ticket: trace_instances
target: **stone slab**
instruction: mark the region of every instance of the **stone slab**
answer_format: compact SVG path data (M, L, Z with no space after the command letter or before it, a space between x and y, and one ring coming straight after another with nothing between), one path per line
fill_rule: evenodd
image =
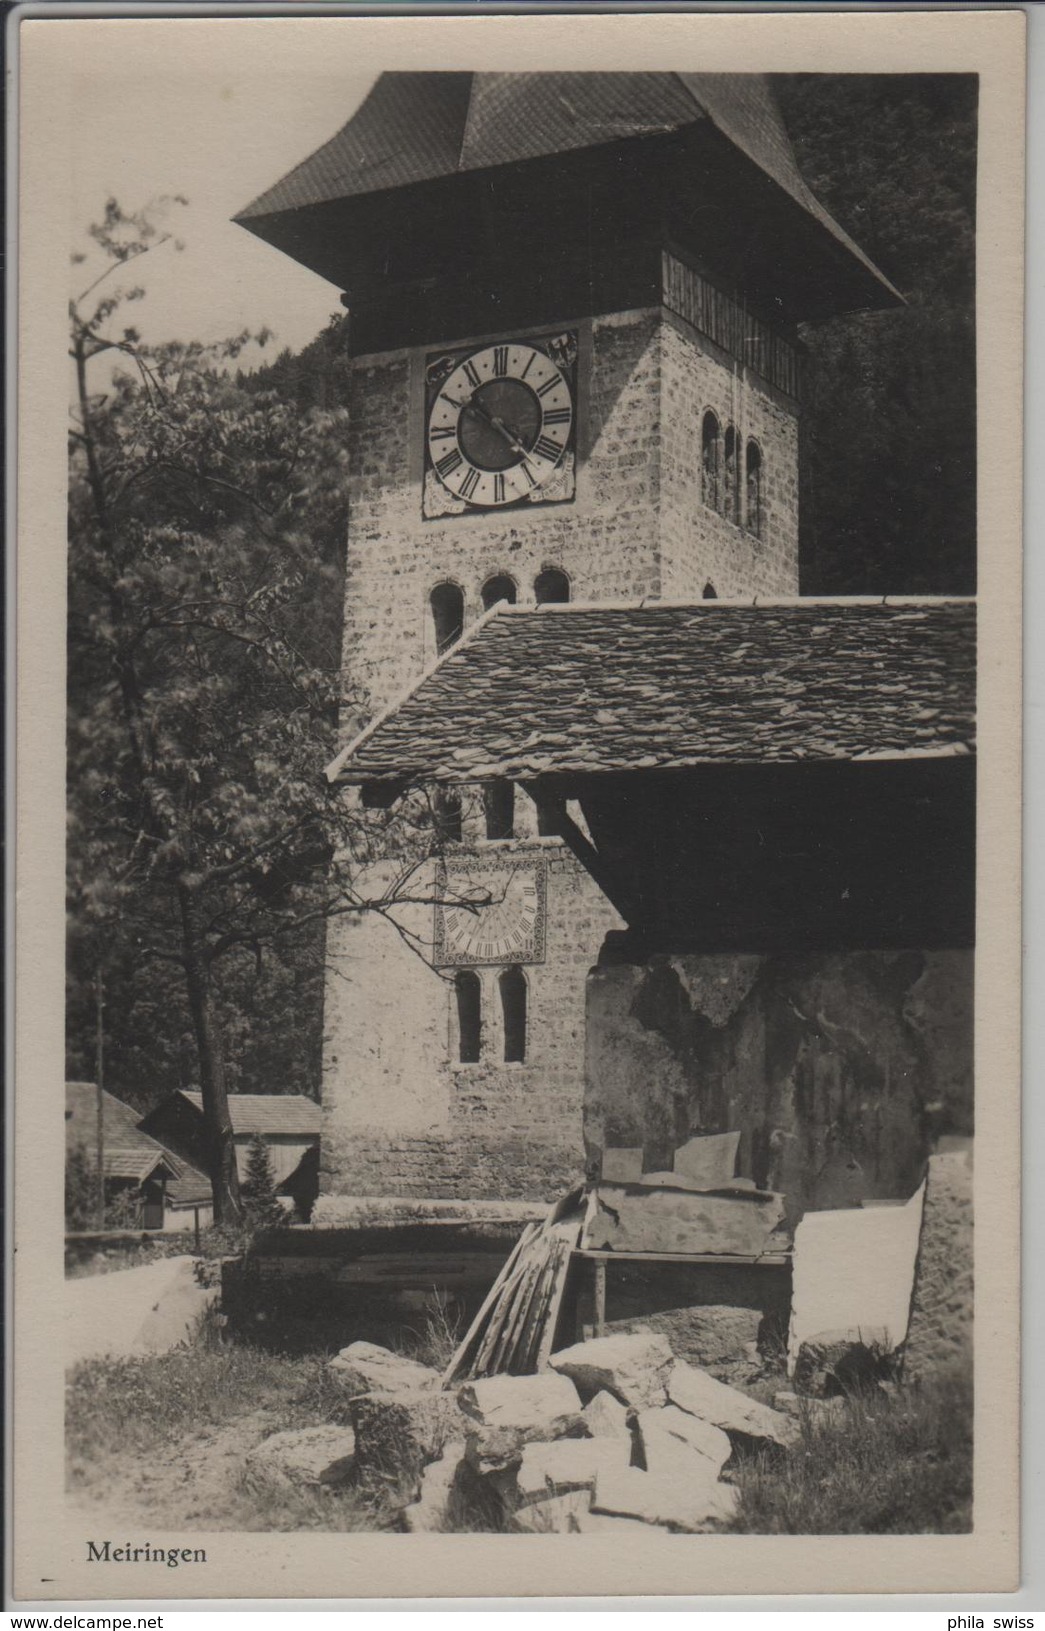
M357 1341L344 1348L329 1363L328 1370L350 1396L374 1392L391 1393L437 1387L441 1378L437 1371L370 1342Z
M519 1507L512 1515L514 1529L525 1533L544 1534L578 1533L578 1520L590 1512L591 1487L587 1486L556 1495L544 1497Z
M970 1152L955 1151L932 1156L929 1160L925 1201L917 1259L910 1322L904 1352L904 1373L907 1378L920 1378L948 1364L971 1365L973 1309L973 1249L972 1160Z
M608 1390L624 1403L639 1409L656 1406L666 1401L665 1386L674 1358L668 1341L660 1334L636 1334L604 1336L571 1346L552 1355L549 1362L553 1370L573 1380L583 1397L590 1399L602 1389Z
M273 1482L299 1488L338 1487L351 1479L355 1465L355 1435L351 1428L329 1424L304 1429L283 1431L270 1435L245 1456L244 1473L248 1482Z
M628 1408L607 1390L601 1390L583 1408L582 1415L588 1434L593 1438L617 1437L630 1439L631 1435L628 1423Z
M516 1477L519 1496L523 1502L576 1489L593 1488L599 1472L630 1465L631 1446L630 1434L627 1441L620 1438L582 1439L562 1439L549 1443L533 1442L524 1447Z
M643 1164L643 1148L640 1146L636 1147L605 1148L602 1155L601 1174L604 1182L635 1182L641 1177Z
M723 1195L674 1189L600 1185L585 1223L582 1244L586 1249L683 1254L716 1253L751 1256L773 1249L769 1237L784 1217L784 1197L756 1192Z
M458 1391L459 1408L475 1423L496 1428L516 1428L527 1432L536 1431L550 1439L556 1437L574 1423L581 1410L581 1402L576 1388L568 1376L554 1370L536 1375L501 1375L466 1383Z
M786 1448L794 1443L801 1432L794 1419L717 1380L701 1369L679 1362L668 1378L668 1394L671 1401L681 1409L729 1434L747 1440L759 1440Z
M648 1471L655 1469L658 1447L681 1445L707 1463L707 1468L694 1469L717 1479L722 1469L732 1454L732 1444L725 1430L670 1404L660 1409L644 1411L639 1414L638 1423Z
M734 1514L737 1498L735 1488L716 1481L694 1480L688 1476L685 1462L657 1475L634 1468L607 1471L598 1477L592 1502L592 1511L620 1517L628 1517L690 1533L699 1533L718 1526Z
M728 1185L733 1178L740 1139L740 1131L721 1134L698 1136L690 1139L675 1151L673 1165L675 1171L706 1189L713 1189Z
M806 1345L851 1341L892 1350L904 1341L907 1332L925 1193L924 1183L905 1205L807 1212L796 1228L794 1241L792 1305L788 1341L788 1375L794 1376L800 1350Z

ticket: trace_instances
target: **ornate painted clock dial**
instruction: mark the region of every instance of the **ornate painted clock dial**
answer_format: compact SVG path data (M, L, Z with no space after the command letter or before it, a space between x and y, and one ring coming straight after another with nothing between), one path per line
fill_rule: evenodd
M574 386L575 336L565 334L550 342L509 341L429 359L427 373L425 515L432 515L573 497Z
M441 869L438 884L440 901L436 908L435 937L435 962L440 965L514 964L544 961L546 876L543 862L523 859L498 860L468 859ZM471 904L484 899L489 904Z

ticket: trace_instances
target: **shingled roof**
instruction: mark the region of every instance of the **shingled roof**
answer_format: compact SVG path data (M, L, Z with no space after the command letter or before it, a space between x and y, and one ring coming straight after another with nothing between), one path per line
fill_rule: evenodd
M900 299L891 284L816 198L803 179L767 76L757 74L607 73L529 73L394 72L382 74L348 123L329 141L243 209L234 219L255 231L267 217L452 176L637 137L661 135L709 123L811 217L870 274L883 297Z
M103 1141L105 1174L107 1178L129 1179L140 1184L154 1173L174 1179L200 1179L200 1174L139 1128L140 1113L103 1089ZM80 1147L84 1150L90 1163L94 1164L97 1147L97 1089L94 1083L66 1082L66 1142L67 1154Z
M319 1135L322 1123L322 1115L319 1104L303 1095L275 1094L229 1094L228 1102L234 1137L258 1134L297 1136ZM203 1108L202 1094L184 1089L182 1095L201 1115Z
M499 607L481 619L402 700L387 710L327 768L330 779L357 784L415 780L457 782L563 774L679 769L706 763L763 763L935 756L973 751L975 702L975 605L969 600L798 600L595 606Z

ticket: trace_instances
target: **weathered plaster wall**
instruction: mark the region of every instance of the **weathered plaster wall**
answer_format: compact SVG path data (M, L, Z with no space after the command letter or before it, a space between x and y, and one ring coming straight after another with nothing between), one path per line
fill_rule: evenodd
M798 406L761 381L751 370L739 366L682 319L670 314L662 324L661 597L668 600L698 597L709 581L720 598L754 595L791 595L799 593L798 540ZM709 507L702 499L701 428L706 410L714 411L723 433L733 423L744 446L753 438L762 453L762 523L759 536Z
M620 924L616 914L577 862L557 844L540 846L548 859L546 961L527 967L527 1056L524 1063L504 1064L496 967L478 969L483 987L482 1058L477 1064L457 1064L455 1005L452 986L406 945L390 924L377 917L339 920L331 932L326 1015L327 1042L323 1091L322 1189L333 1193L443 1197L552 1197L581 1174L585 981L607 930ZM430 943L432 932L431 907L398 910L401 926Z
M600 967L589 976L584 1124L589 1167L597 1170L603 1147L642 1145L646 1171L669 1168L674 1149L694 1134L741 1130L737 1172L785 1194L792 1224L809 1208L841 1207L867 1197L906 1197L915 1190L936 1134L972 1126L972 952L963 951L900 952L860 951L817 956L654 956L645 963Z

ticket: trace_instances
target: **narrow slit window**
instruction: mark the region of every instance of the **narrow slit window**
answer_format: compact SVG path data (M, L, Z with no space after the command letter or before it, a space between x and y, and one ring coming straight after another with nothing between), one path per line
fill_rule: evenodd
M458 1060L462 1063L478 1063L480 1059L482 1019L482 996L480 979L476 973L470 970L461 970L456 974L454 983L456 1003L458 1038Z
M498 980L501 1001L504 1043L504 1062L524 1062L526 1057L527 1032L527 988L525 975L519 966L511 966L503 971Z
M719 421L714 413L709 410L704 415L702 426L702 501L708 507L717 511L721 506L721 474L720 470L721 448Z
M434 824L437 837L444 843L459 843L462 839L462 799L460 789L452 787L437 787L432 796L432 807Z
M554 568L545 568L536 578L534 584L535 599L537 604L568 603L571 597L571 587L569 578L565 572Z
M740 519L738 475L739 443L734 426L728 425L723 441L724 457L723 512L728 520L739 523Z
M515 605L517 598L517 586L513 578L506 574L498 574L487 580L481 589L481 597L484 610L488 611L495 605L503 601Z
M763 522L763 471L761 450L756 442L748 441L746 453L746 528L757 538L762 538Z
M464 622L464 600L463 593L459 586L449 581L445 581L436 585L430 593L430 604L433 620L437 654L441 654L460 639Z
M483 790L483 800L487 840L501 840L514 838L515 790L512 781L498 780L487 783Z

